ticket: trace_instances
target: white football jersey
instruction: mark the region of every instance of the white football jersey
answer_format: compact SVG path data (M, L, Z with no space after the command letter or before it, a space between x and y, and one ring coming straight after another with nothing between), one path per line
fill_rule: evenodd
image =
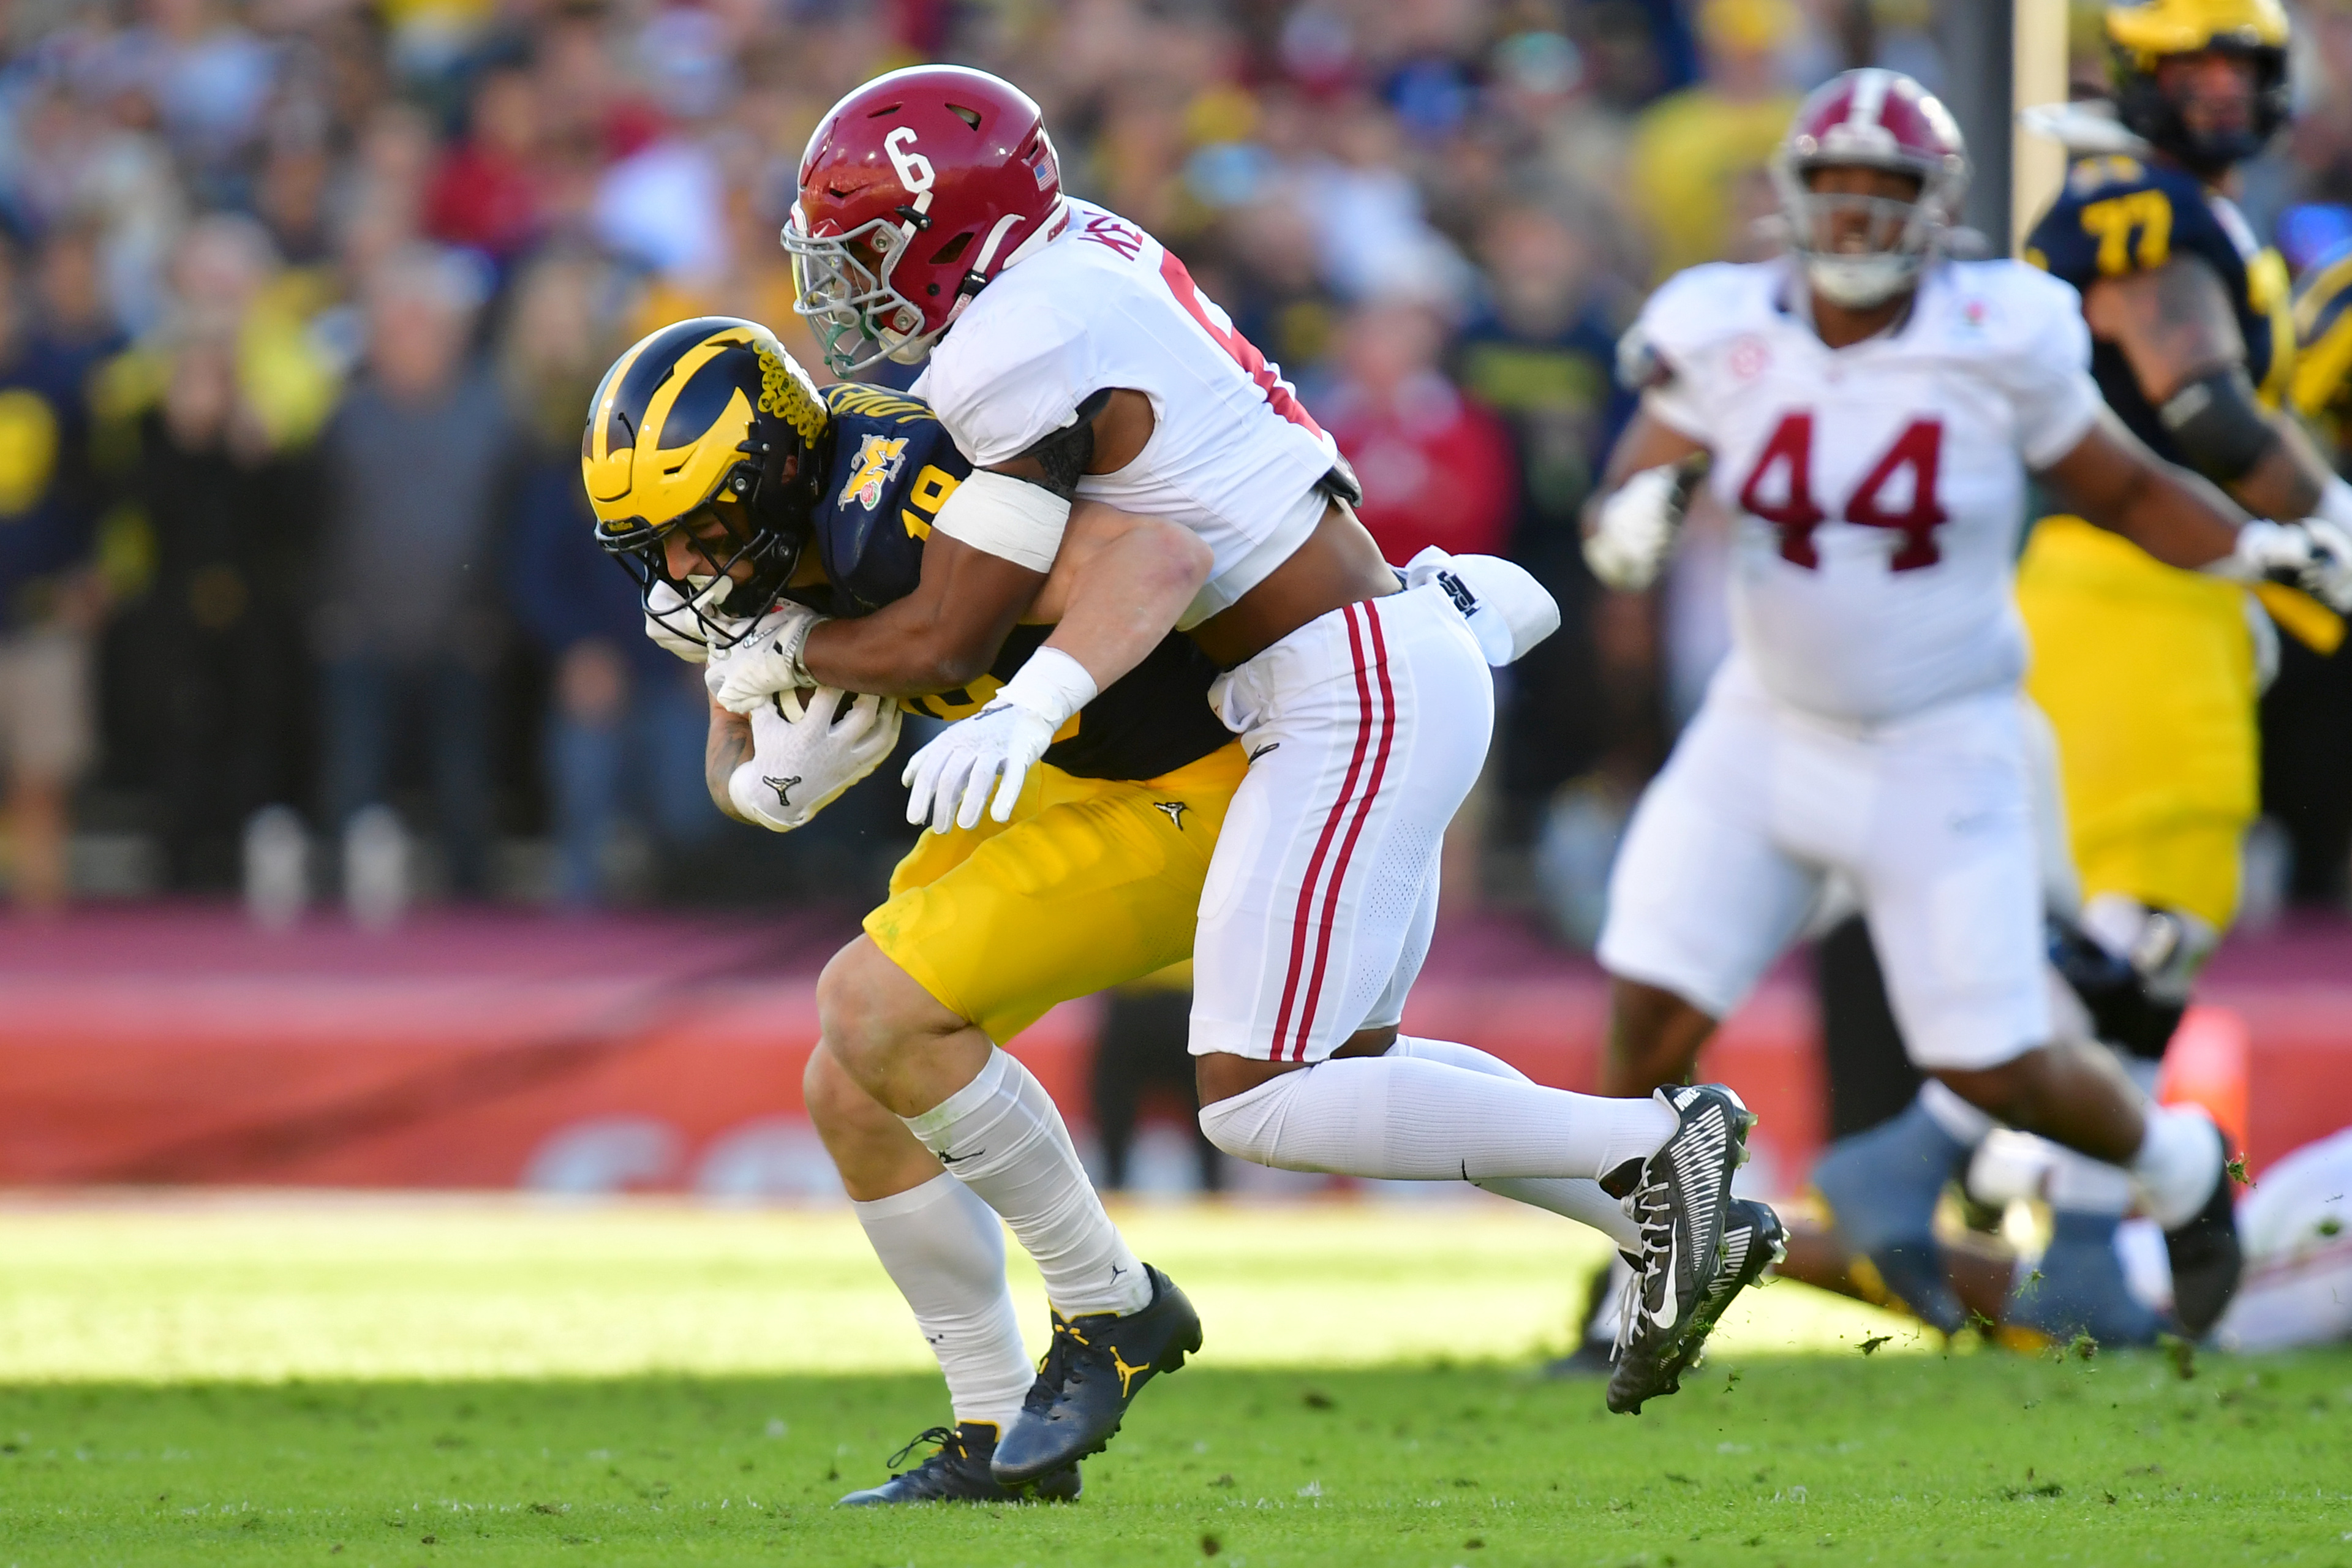
M1133 389L1150 397L1156 425L1139 457L1117 473L1082 478L1077 493L1136 513L1165 519L1192 530L1213 551L1212 578L1181 623L1189 627L1236 601L1289 556L1313 531L1327 503L1315 488L1339 459L1335 442L1307 415L1289 384L1235 331L1228 316L1196 288L1181 262L1140 228L1095 205L1071 200L1066 232L1003 272L977 295L934 349L913 391L929 404L964 456L980 468L1004 463L1073 421L1078 404L1099 390Z
M1777 700L1831 720L1874 724L2021 680L2027 645L2012 596L2013 564L2024 520L2026 473L2063 458L2089 429L2100 407L2078 296L2069 285L2021 262L1942 262L1927 270L1911 312L1896 330L1834 352L1788 303L1797 278L1786 262L1704 265L1674 277L1648 300L1636 329L1669 378L1643 395L1650 414L1712 450L1709 487L1735 521L1730 588L1734 649L1726 679L1756 680Z

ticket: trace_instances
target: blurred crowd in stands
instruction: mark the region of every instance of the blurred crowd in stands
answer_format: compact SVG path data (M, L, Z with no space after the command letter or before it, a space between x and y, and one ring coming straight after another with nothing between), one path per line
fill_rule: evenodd
M1043 102L1072 188L1152 227L1302 389L1365 480L1365 521L1400 562L1428 542L1519 558L1562 600L1566 630L1506 677L1505 716L1492 775L1448 860L1455 900L1540 908L1567 938L1590 936L1617 826L1724 645L1720 582L1703 538L1656 596L1602 595L1578 561L1576 513L1628 403L1612 377L1613 340L1654 280L1693 261L1765 253L1769 192L1759 170L1801 90L1847 65L1876 60L1938 83L1956 0L23 0L8 8L0 93L0 731L16 898L234 889L295 811L329 889L352 844L390 832L447 896L591 903L873 888L902 844L892 766L804 831L782 839L724 821L704 795L699 680L642 638L631 584L591 547L575 455L587 395L613 354L657 323L708 311L757 317L817 369L776 241L804 138L832 100L877 71L927 58L965 60L1007 74ZM2249 210L2266 233L2291 206L2352 200L2352 4L2304 6L2303 119L2248 180ZM2341 904L2342 863L2294 883ZM2352 817L2352 757L2336 758L2332 786ZM2099 75L2093 6L2082 68Z

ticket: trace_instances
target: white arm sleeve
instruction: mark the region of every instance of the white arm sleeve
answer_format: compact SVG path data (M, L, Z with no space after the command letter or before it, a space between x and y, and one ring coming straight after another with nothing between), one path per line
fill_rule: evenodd
M945 500L933 523L935 531L969 546L1042 574L1050 573L1071 511L1071 502L1030 481L984 469L976 469Z
M1641 405L1644 413L1679 434L1695 441L1709 442L1708 422L1693 388L1678 374L1660 384L1654 385L1642 393Z
M1710 268L1680 273L1654 293L1618 344L1616 372L1621 384L1640 395L1643 411L1677 433L1696 441L1707 441L1712 424L1695 377L1685 373L1692 357L1706 338L1714 311L1712 295L1721 268Z
M2040 470L2057 461L2081 442L2098 416L2104 399L2089 373L2092 344L2078 295L2069 284L2017 262L2001 294L2003 346L2000 380L2012 399L2019 436L2017 449L2029 469Z

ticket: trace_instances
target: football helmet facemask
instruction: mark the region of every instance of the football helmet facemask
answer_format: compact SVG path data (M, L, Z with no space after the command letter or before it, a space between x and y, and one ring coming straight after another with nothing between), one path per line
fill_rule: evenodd
M1957 218L1969 174L1965 145L1957 122L1941 102L1914 79L1896 71L1867 67L1843 72L1807 97L1769 166L1788 226L1790 243L1812 287L1824 298L1851 309L1877 305L1911 288ZM1906 174L1918 181L1918 194L1909 201L1869 195L1815 193L1807 177L1819 169L1859 166ZM1861 214L1869 247L1859 251L1823 248L1838 214Z
M765 327L741 319L706 316L658 329L625 352L606 373L592 402L582 449L582 472L595 520L595 541L638 580L648 615L681 636L720 648L739 641L783 590L810 537L825 466L830 414L814 383ZM673 576L667 546L680 527L688 529L704 569Z
M798 311L816 325L832 370L845 377L887 358L908 364L920 360L972 296L1006 266L1061 232L1067 223L1058 161L1035 101L999 77L967 68L932 65L888 72L844 97L816 127L800 164L798 195L780 239L793 259Z
M2125 126L2203 178L2213 179L2232 165L2257 155L2289 117L2291 94L2286 72L2290 24L2280 0L2137 0L2108 6L2105 14L2117 117ZM2254 68L2253 95L2246 125L2233 130L2200 132L2190 129L2186 117L2187 96L2168 94L2158 81L2158 68L2167 58L2213 52L2243 58Z

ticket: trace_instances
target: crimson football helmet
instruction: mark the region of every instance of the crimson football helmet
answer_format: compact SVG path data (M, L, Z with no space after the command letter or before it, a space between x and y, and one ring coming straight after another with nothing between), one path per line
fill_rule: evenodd
M845 377L888 357L904 363L920 360L978 290L1020 255L1058 234L1067 222L1058 160L1034 100L994 75L965 68L929 64L885 74L847 95L819 122L800 164L798 195L781 239L793 259L800 311L820 331L828 364Z
M1813 91L1802 104L1770 163L1770 174L1790 229L1790 242L1814 289L1838 304L1858 308L1879 304L1911 288L1958 215L1969 172L1962 133L1947 108L1911 77L1881 68L1846 70ZM1913 175L1920 183L1916 198L1907 201L1868 195L1820 194L1810 188L1806 176L1816 169L1862 166ZM1822 249L1834 226L1830 215L1842 211L1864 214L1864 249Z

